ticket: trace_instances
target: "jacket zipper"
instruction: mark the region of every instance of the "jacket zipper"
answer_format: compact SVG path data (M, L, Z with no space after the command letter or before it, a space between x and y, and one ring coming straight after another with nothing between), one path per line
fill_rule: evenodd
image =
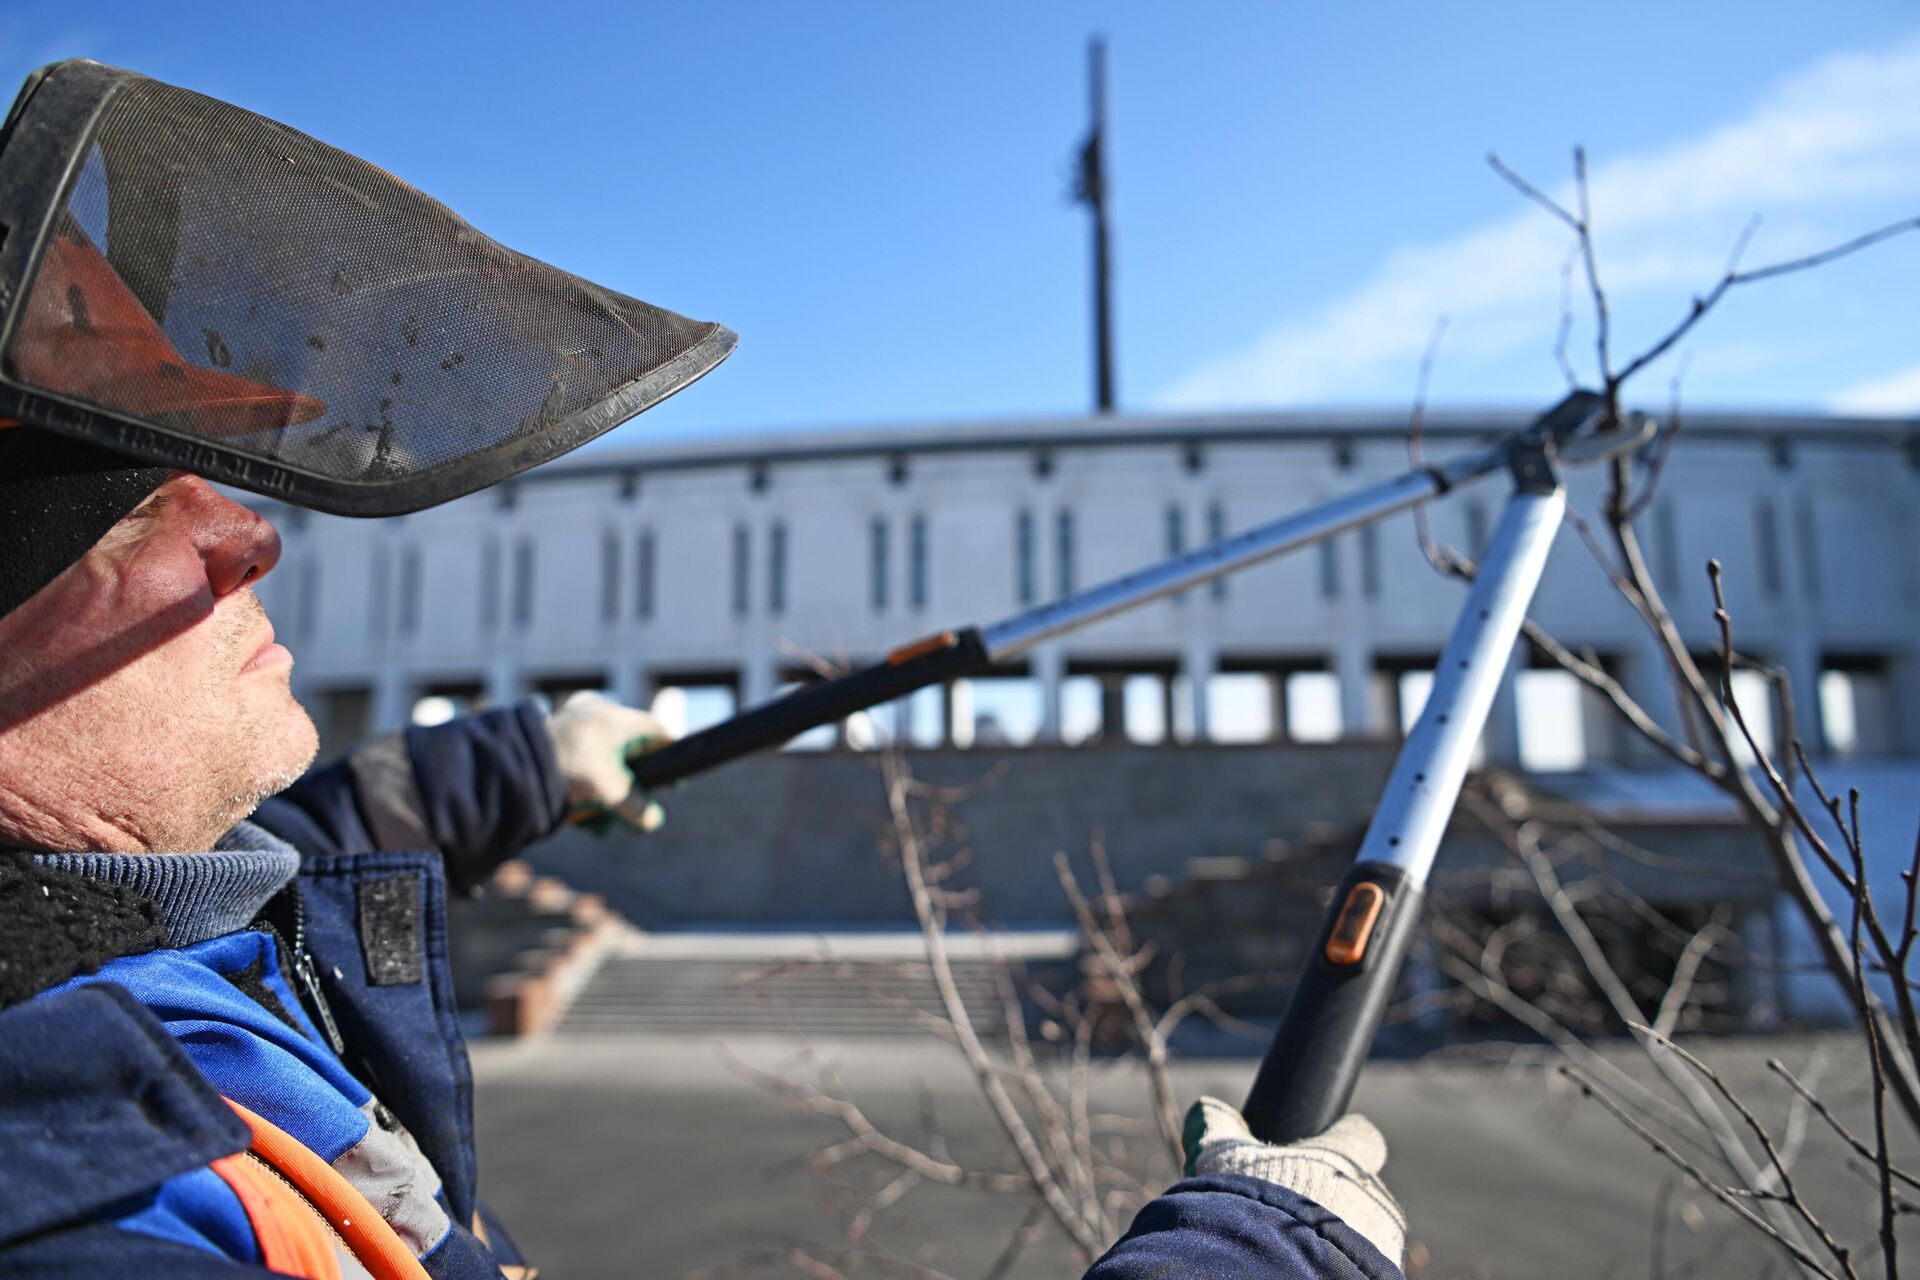
M288 891L291 901L294 935L290 947L272 923L266 923L265 928L287 955L301 990L302 1002L319 1025L336 1056L344 1056L346 1047L322 988L316 964L306 947L306 924L304 902L296 887L290 886Z

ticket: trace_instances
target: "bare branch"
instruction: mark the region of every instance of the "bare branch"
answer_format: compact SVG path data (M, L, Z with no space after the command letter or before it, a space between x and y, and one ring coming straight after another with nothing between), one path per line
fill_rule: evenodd
M1847 1274L1855 1274L1848 1255L1805 1202L1791 1176L1790 1170L1767 1129L1717 1072L1696 1056L1650 1026L1636 1025L1635 1030L1650 1037L1665 1049L1675 1054L1707 1080L1717 1094L1733 1108L1759 1143L1771 1166L1778 1193L1817 1236ZM1755 1194L1767 1194L1762 1183L1751 1185Z
M1181 1130L1178 1108L1167 1071L1167 1054L1164 1038L1160 1035L1140 993L1127 959L1116 949L1113 937L1100 925L1074 877L1064 853L1055 854L1056 873L1083 932L1126 1007L1145 1058L1162 1140L1176 1165L1181 1161Z
M1774 1226L1694 1165L1591 1081L1580 1075L1574 1068L1561 1066L1561 1073L1576 1084L1584 1095L1594 1100L1690 1179L1755 1229L1770 1237L1804 1266L1829 1280L1843 1280L1843 1276L1858 1279L1850 1267L1842 1274L1836 1274L1802 1246L1780 1233Z
M1666 353L1710 311L1729 290L1739 285L1754 283L1822 266L1906 233L1920 228L1920 216L1902 220L1816 253L1745 272L1730 270L1702 297L1696 297L1687 315L1666 335L1623 368L1613 380L1616 384L1623 382Z
M900 762L892 753L882 753L881 764L902 867L940 998L956 1033L956 1041L975 1076L975 1080L1004 1134L1012 1143L1035 1190L1074 1244L1089 1257L1098 1253L1101 1243L1097 1224L1085 1220L1052 1173L1029 1128L1009 1096L997 1070L979 1040L956 985L946 949L942 923L928 893L918 832L910 812Z

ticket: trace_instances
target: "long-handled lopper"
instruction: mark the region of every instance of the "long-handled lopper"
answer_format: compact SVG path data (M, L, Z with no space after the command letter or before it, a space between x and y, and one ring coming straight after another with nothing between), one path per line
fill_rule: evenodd
M1420 910L1427 877L1566 507L1556 464L1591 461L1636 447L1649 438L1651 423L1604 423L1600 396L1577 390L1523 430L1486 448L1407 473L989 625L944 632L897 649L877 664L815 683L629 761L640 787L656 789L934 684L985 673L1048 639L1440 497L1465 484L1505 471L1514 486L1443 654L1423 711L1403 745L1356 859L1334 899L1244 1108L1251 1131L1263 1140L1283 1142L1318 1134L1345 1111L1400 971Z

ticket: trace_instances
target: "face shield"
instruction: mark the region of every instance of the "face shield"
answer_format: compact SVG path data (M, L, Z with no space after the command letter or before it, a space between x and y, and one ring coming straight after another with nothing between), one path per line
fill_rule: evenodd
M0 416L152 466L183 469L287 502L346 516L398 515L475 491L582 445L697 379L732 351L735 335L594 284L498 245L427 196L373 166L250 112L129 73L78 60L43 70L21 92L0 139Z

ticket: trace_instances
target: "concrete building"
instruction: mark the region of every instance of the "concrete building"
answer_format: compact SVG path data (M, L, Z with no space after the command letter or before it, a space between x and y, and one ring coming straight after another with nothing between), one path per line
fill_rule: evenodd
M408 721L537 692L596 686L637 702L663 691L691 728L770 697L816 660L866 662L905 640L954 624L981 623L1401 471L1408 465L1404 414L1272 413L949 424L590 450L481 495L403 519L365 523L276 510L287 550L261 594L299 658L294 679L332 746ZM999 677L923 693L875 717L880 729L921 745L1016 747L1093 741L1255 743L1391 737L1415 713L1463 590L1428 566L1406 515L1051 643ZM1920 756L1920 423L1725 414L1690 416L1642 529L1654 570L1688 640L1705 652L1716 642L1704 564L1720 558L1741 648L1789 670L1803 702L1799 730L1818 752ZM1569 678L1518 655L1487 734L1487 758L1537 773L1641 761L1636 748ZM1573 528L1563 530L1532 615L1568 645L1592 649L1657 716L1673 715L1662 661ZM1471 554L1484 542L1504 495L1496 478L1432 507L1433 535ZM1522 414L1431 414L1426 447L1437 455L1521 426ZM1592 469L1568 475L1576 509L1593 512L1604 476Z

